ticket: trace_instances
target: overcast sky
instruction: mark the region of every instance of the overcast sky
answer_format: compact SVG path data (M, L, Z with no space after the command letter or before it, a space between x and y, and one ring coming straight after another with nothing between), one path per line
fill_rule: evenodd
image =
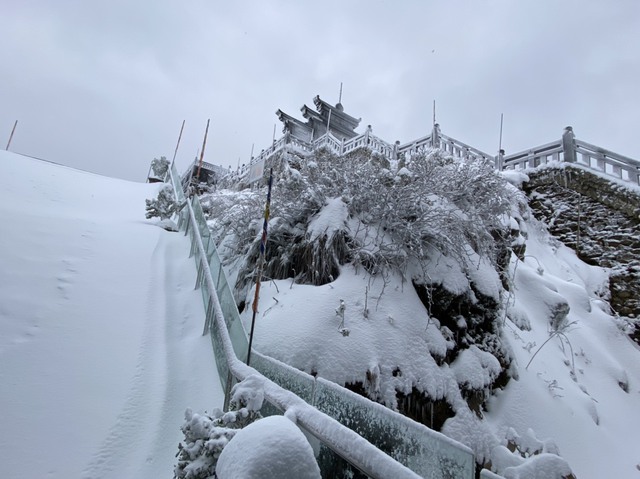
M171 1L0 0L0 148L4 148L15 120L20 121L9 149L98 173L143 182L152 158L163 155L172 158L182 119L187 122L176 164L183 170L200 149L207 119L212 118L204 161L227 166L247 162L254 142L256 154L271 143L278 108L301 119L299 108L317 94L335 105L342 81L344 111L362 119L359 132L371 123L374 134L390 142L412 140L430 132L434 99L442 132L491 154L498 152L500 116L504 112L503 146L508 154L558 139L566 125L573 125L576 137L640 160L640 2L636 0L606 0L325 1Z

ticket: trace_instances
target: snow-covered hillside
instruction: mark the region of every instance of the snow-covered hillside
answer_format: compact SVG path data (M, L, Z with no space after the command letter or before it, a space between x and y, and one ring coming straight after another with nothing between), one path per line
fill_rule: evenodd
M499 198L484 199L482 185L508 197L510 188L480 171L476 183L467 165L440 164L447 170L430 172L459 182L440 185L433 181L424 195L417 193L404 203L399 198L413 179L425 174L409 165L394 174L367 158L361 171L346 164L322 166L332 158L312 158L305 164L292 157L279 163L273 196L272 249L268 254L267 277L262 287L254 341L256 349L308 372L349 386L368 396L414 416L410 403L423 401L422 420L475 449L478 460L508 478L561 477L573 472L577 478L633 478L639 475L640 414L640 353L610 314L606 301L607 271L581 262L573 252L551 237L532 216L521 195L511 195L512 209L501 221L511 233L511 251L502 263L490 261L491 248L483 248L479 222L495 229L495 221L478 210L488 206L500 212ZM203 197L220 249L235 283L245 325L251 322L252 274L260 231L260 206L266 191L237 190L238 184ZM432 242L417 254L417 243L399 252L397 238L414 238L399 232L403 222ZM456 257L455 245L448 251L441 245L458 240L476 248ZM395 202L395 213L378 207L376 197ZM349 335L341 332L340 300L345 300L344 323ZM379 266L388 258L400 260L385 269ZM319 169L333 175L329 180L318 177ZM460 308L456 317L443 304ZM477 202L471 206L465 198L476 195ZM428 231L434 224L442 225L438 232ZM516 184L522 179L510 175L509 180ZM447 211L444 221L437 215ZM365 187L353 187L360 180Z
M189 242L183 235L166 232L144 217L145 199L156 195L157 185L139 184L107 178L1 151L0 156L0 396L0 478L150 478L171 477L186 407L201 411L221 407L223 398L208 337L201 337L203 309L200 293L193 290L195 267L188 255Z

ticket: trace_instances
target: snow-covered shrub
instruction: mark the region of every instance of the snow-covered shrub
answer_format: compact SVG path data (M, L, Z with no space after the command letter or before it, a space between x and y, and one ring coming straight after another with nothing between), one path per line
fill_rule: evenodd
M156 199L146 199L146 218L149 219L154 217L158 217L162 220L165 220L171 217L172 215L180 210L180 205L176 202L173 189L170 185L164 185L159 191Z
M491 455L491 469L507 479L575 479L571 469L567 462L559 456L558 446L551 440L542 441L537 439L533 430L529 428L523 436L518 435L515 430L509 427L506 437L506 444L499 445L493 448Z
M185 411L185 422L181 428L185 439L179 444L178 463L174 469L174 479L207 479L213 476L218 458L223 449L236 433L236 429L217 426L217 419L210 416L194 413L190 408Z
M164 179L171 163L163 156L159 158L154 158L151 163L151 168L155 177L159 179Z
M480 258L497 265L499 249L505 246L495 231L506 231L501 218L510 212L512 191L488 162L447 157L440 150L413 157L396 174L387 168L388 164L366 150L339 157L326 150L320 150L303 160L289 154L277 157L276 180L273 194L265 276L276 279L293 277L300 283L320 285L332 281L339 273L339 265L350 262L376 275L397 270L426 284L425 263L434 250L453 258L466 269L475 269ZM216 218L216 233L221 241L230 231L242 245L245 262L238 276L238 296L253 280L253 270L259 250L261 207L264 195L242 192L233 199L234 206L229 208L230 198L220 195L205 197L205 207L211 216Z
M250 376L243 381L235 385L231 393L229 411L225 413L217 409L212 415L194 413L190 408L185 411L185 422L181 428L185 438L178 446L179 450L177 454L178 462L174 469L174 479L208 479L214 476L217 462L223 449L236 434L242 428L261 418L260 411L264 398L264 394L261 377L256 376Z

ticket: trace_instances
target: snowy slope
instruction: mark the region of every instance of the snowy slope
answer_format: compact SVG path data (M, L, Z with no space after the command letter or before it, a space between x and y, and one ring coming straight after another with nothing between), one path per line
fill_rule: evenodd
M144 217L144 199L154 196L158 187L107 178L0 151L0 362L0 477L59 478L171 477L185 409L208 410L221 406L223 398L209 339L201 336L203 308L199 292L193 290L195 268L188 256L188 240L180 234L166 232Z
M491 383L499 367L495 358L471 348L451 364L437 364L433 356L443 357L452 342L435 318L430 318L411 283L392 273L383 280L349 264L341 266L337 279L321 286L297 284L291 278L263 282L254 340L256 349L308 372L341 384L360 382L368 395L393 407L396 391L410 392L414 386L436 399L445 398L458 415L441 430L474 449L478 457L490 462L506 477L561 477L567 464L557 461L556 453L566 460L577 478L636 478L640 473L640 351L621 329L602 298L607 284L607 270L583 264L574 253L551 237L530 215L520 218L523 235L518 240L526 243L524 262L512 255L510 266L511 292L503 292L500 298L507 311L502 336L513 357L511 382L489 399L483 421L467 411L457 384L475 384L480 388ZM440 257L429 266L430 277L455 291L468 281L455 264ZM331 230L337 224L343 224L345 213L329 200L319 214L311 218L307 232ZM493 296L500 284L495 271L479 263L477 270L468 272L485 294ZM505 449L508 439L515 439L522 450L550 452L530 461L517 471L510 467L525 461ZM555 325L564 334L551 336L554 309L568 307L568 316ZM350 330L347 337L339 332L341 317L335 313L342 299L345 303L345 326ZM241 317L248 329L251 321L250 303L254 294L252 289L246 293L247 305ZM238 264L228 243L224 243L229 252L230 277L236 277ZM557 475L537 475L547 467ZM244 195L223 190L222 195Z
M505 331L517 360L519 380L513 381L489 403L489 420L504 437L507 427L513 427L520 436L525 436L528 428L532 428L539 438L550 438L556 443L562 456L567 459L578 478L640 478L640 352L635 344L617 327L613 318L605 312L608 308L594 294L606 280L606 272L600 268L589 266L578 259L573 251L554 240L538 225L530 226L525 263L518 264L515 274L515 307L527 316L531 326L531 331L521 330L509 320ZM548 342L525 369L534 354L549 337L545 303L551 295L559 295L567 300L571 309L566 321L574 324L568 328L563 345L557 336Z

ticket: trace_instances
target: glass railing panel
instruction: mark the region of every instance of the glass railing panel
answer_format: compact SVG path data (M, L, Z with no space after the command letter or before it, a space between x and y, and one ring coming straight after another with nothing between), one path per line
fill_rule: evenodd
M323 479L366 479L369 477L364 474L323 443L299 424L297 424L300 429L307 438L312 446ZM277 406L265 399L259 413L264 417L279 415L283 415L284 411Z
M222 265L218 256L215 252L210 258L210 262L209 262L212 279L213 279L214 287L217 291L217 285L220 280L220 276L222 273Z
M253 350L251 357L251 366L263 375L280 386L292 392L310 404L313 402L314 388L314 378L307 374L272 358L263 355Z
M229 366L227 362L227 358L224 351L224 346L218 332L218 328L213 323L210 328L210 333L214 354L216 364L218 371L219 377L224 389L226 387L226 383L229 373Z
M216 290L217 291L220 302L227 324L233 319L231 316L235 316L235 312L237 315L237 307L234 299L223 275L219 277Z
M383 451L421 476L431 479L474 478L475 463L473 453L468 449L443 435L432 430L384 407L324 379L317 378L314 406L323 412L354 431Z
M184 192L182 186L180 182L181 178L176 169L175 164L171 165L172 181L174 189L176 193L176 198L179 202L183 202L185 198Z

